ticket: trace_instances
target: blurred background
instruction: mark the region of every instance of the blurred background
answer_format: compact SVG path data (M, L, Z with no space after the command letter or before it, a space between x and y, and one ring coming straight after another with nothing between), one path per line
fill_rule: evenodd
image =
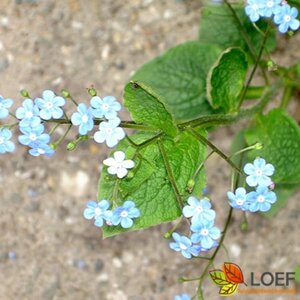
M18 299L153 300L172 299L173 295L184 291L193 295L196 285L192 283L181 284L176 281L182 275L193 277L199 275L203 261L189 263L179 254L171 252L162 236L170 228L171 223L142 231L102 240L101 231L83 218L82 213L87 200L96 198L98 179L102 161L107 155L107 147L90 142L81 144L75 152L67 152L63 144L52 159L30 157L24 147L19 146L14 154L0 156L0 193L1 197L0 236L0 300ZM100 96L114 95L121 100L123 87L130 76L140 65L171 47L185 41L197 38L199 15L202 1L163 0L0 0L0 95L15 99L14 109L21 103L20 89L27 88L33 98L38 96L47 88L59 93L62 88L67 88L78 102L88 103L89 99L86 89L93 84ZM299 191L275 218L268 219L258 215L250 215L250 227L248 233L242 233L239 228L244 216L237 212L225 243L227 249L220 252L215 266L219 268L224 261L235 261L248 275L252 271L258 274L267 271L292 271L300 261L299 228ZM219 215L217 225L222 228L227 209L226 196L230 180L228 166L217 156L213 155L207 164L208 174L208 189ZM281 39L275 58L279 63L288 64L300 58L299 46L300 38L299 34L289 41ZM228 151L235 128L222 128L211 138L223 151ZM208 279L204 288L209 300L219 299L216 287ZM264 295L260 299L296 299L296 296ZM258 299L253 296L239 296L245 299ZM59 128L57 137L65 131ZM74 130L68 137L76 137ZM124 119L128 119L128 114L123 112Z

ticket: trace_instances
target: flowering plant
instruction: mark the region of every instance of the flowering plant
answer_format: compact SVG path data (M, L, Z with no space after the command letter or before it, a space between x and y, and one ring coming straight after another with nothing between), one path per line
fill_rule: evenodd
M16 147L12 140L13 132L18 135L18 142L28 148L29 154L33 156L53 156L57 147L63 142L73 126L78 130L78 135L66 146L69 151L74 151L81 142L92 140L97 143L105 143L113 152L104 160L98 188L98 200L88 200L82 215L102 229L104 238L130 231L143 229L166 222L178 220L174 227L165 234L171 249L182 254L185 259L204 259L207 263L200 277L196 279L199 283L194 299L203 299L203 283L209 269L223 244L233 213L243 213L245 218L242 228L248 228L248 214L260 212L270 216L274 215L300 183L300 128L287 109L295 92L299 91L298 84L300 79L299 64L290 67L280 66L272 58L272 52L276 47L276 30L291 37L300 26L298 15L299 2L247 0L245 5L224 1L209 1L202 11L199 40L187 42L171 49L161 56L147 63L136 72L124 88L124 105L130 113L132 120L126 121L120 119L121 103L113 96L100 97L94 87L88 89L89 103L78 103L68 90L63 90L60 95L48 90L43 91L41 97L33 99L27 90L22 90L23 103L12 112L13 100L0 97L0 154L13 152ZM220 229L217 210L205 190L206 182L205 163L214 153L226 161L232 172L231 186L223 200L228 215L224 228ZM232 153L226 154L210 141L209 134L219 127L234 124L244 119L243 127L233 140ZM59 126L66 127L65 132L59 140L52 141L53 134ZM176 232L184 219L187 225L184 233ZM72 115L67 114L66 105L74 105ZM178 295L173 299L191 299L187 294ZM263 83L256 87L253 82L254 77ZM279 94L281 98L279 106L274 100ZM126 129L133 129L135 133L129 134ZM191 281L187 277L181 281ZM8 119L15 120L11 124Z

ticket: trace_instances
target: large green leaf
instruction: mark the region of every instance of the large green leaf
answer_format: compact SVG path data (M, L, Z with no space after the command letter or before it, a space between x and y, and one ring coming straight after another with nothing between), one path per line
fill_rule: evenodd
M247 131L246 138L248 144L253 144L258 141L264 145L263 149L253 151L249 154L252 159L256 156L261 156L268 162L273 164L276 170L273 179L275 183L284 183L291 184L300 182L300 130L298 125L293 118L292 118L284 111L280 109L274 109L267 114L268 115L258 117L256 125Z
M217 58L220 52L219 48L213 45L205 44L195 41L182 44L171 49L161 56L158 57L141 67L134 75L131 79L141 81L155 89L157 93L164 96L165 103L168 109L173 115L176 120L187 120L202 115L211 114L212 110L206 98L206 78L210 68Z
M109 227L103 227L104 237L107 237L119 234L123 232L136 230L149 227L163 222L175 220L181 215L181 210L170 182L158 144L156 142L151 144L139 151L139 155L135 155L136 166L132 171L132 175L120 180L118 197L114 200L116 205L120 205L125 201L129 199L133 200L141 212L141 217L136 219L133 227L129 229L124 229L119 226ZM192 177L199 164L203 161L206 155L206 147L201 144L192 136L186 133L182 133L176 137L175 141L167 138L161 139L173 174L180 194L185 201L188 194L186 188L188 182ZM98 190L98 200L107 199L113 202L113 195L115 194L117 181L115 177L108 174L106 167L104 167L100 178ZM196 178L196 184L193 192L199 196L205 184L204 172L200 172ZM132 157L135 151L129 143L124 140L118 145L117 150L121 150L125 152L127 157ZM137 134L131 137L134 142L139 144L150 138L151 134Z
M209 74L207 84L208 99L209 99L211 104L215 109L222 108L226 112L234 112L237 110L239 103L239 97L242 90L243 90L245 78L247 73L248 64L247 59L245 53L241 49L237 48L229 48L222 53L218 60L212 68Z
M219 4L217 5L208 5L203 8L200 21L200 29L199 36L201 41L204 42L215 44L224 49L231 47L240 47L248 53L249 51L244 35L245 33L253 47L257 52L262 42L263 36L255 28L244 11L244 7L240 6L232 6L240 22L240 26L236 20L231 10L224 4ZM275 31L273 30L269 37L266 45L269 51L273 50L276 45ZM265 30L268 24L266 20L262 20L256 23L261 30ZM242 32L240 28L243 28L244 34Z
M131 115L132 119L138 123L141 123L157 129L161 129L166 133L171 136L175 136L177 131L175 124L174 124L172 115L169 113L164 104L164 100L162 96L157 94L154 90L145 84L141 82L131 82L125 86L124 100L124 104L128 109Z

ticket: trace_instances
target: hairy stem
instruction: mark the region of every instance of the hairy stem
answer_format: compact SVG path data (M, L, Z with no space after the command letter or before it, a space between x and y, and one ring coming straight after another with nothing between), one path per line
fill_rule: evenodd
M160 140L159 138L158 140L158 144L163 160L167 173L168 177L173 189L178 203L180 208L182 209L183 207L183 201L178 189L169 161L163 144Z

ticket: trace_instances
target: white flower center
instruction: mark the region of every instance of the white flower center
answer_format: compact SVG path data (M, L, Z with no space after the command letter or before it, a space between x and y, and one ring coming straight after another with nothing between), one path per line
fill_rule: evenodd
M113 129L111 128L107 128L106 131L106 133L110 135L111 134L113 133Z
M290 22L291 20L291 16L287 15L284 16L284 21L286 22Z
M102 212L102 210L98 207L96 207L94 211L96 216L100 216Z
M35 133L31 133L29 136L29 138L31 141L35 141L37 138Z
M124 210L125 211L122 211L120 215L121 217L126 218L128 215L128 211Z
M83 115L82 117L82 121L83 123L87 123L88 119L88 116L87 115Z
M104 103L102 106L103 111L104 110L108 110L109 106L108 104Z
M204 236L208 235L208 233L209 233L207 229L202 229L201 231L201 235L205 235Z
M45 152L45 150L41 148L38 148L37 150L39 154L43 155Z
M257 169L255 172L257 176L262 176L263 173L261 169Z
M0 137L0 144L3 144L4 142L4 138L2 137Z
M265 197L261 195L257 197L257 202L261 203L265 202Z
M25 114L26 118L32 118L33 117L33 113L31 111L27 111Z
M236 201L237 204L239 205L243 205L244 203L244 199L238 198Z
M258 5L257 4L253 4L252 7L252 9L256 11L257 9L258 11Z
M186 250L187 248L187 246L182 243L179 243L179 246L181 250Z
M199 213L199 214L203 212L203 208L201 206L197 206L196 208L196 212Z
M267 7L270 8L272 8L274 6L274 2L272 1L268 1L267 3Z
M46 104L45 105L47 109L49 109L53 108L53 103L51 102L46 102Z

